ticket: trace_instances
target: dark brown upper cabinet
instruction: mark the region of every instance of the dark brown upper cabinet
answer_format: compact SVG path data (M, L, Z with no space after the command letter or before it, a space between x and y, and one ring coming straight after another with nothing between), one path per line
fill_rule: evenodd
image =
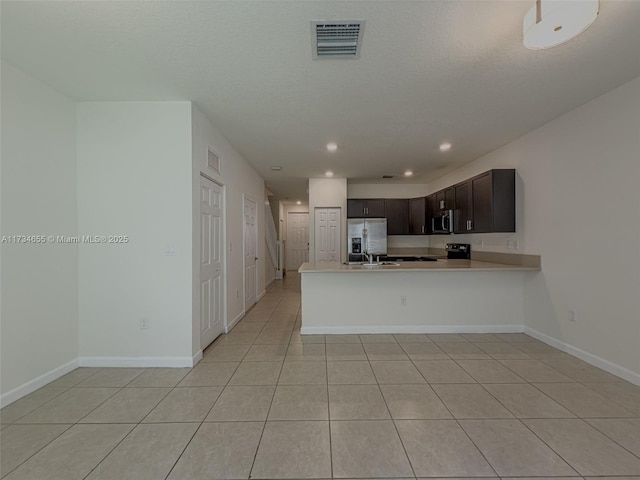
M383 218L385 217L385 199L347 199L347 218L370 218L374 217Z
M425 200L426 208L426 234L433 234L433 223L432 219L439 210L437 207L437 201L436 194L432 194L427 196Z
M409 200L409 210L410 214L409 219L409 233L413 235L427 234L426 217L426 197L421 197L419 198L413 198Z
M455 208L455 193L453 187L449 187L436 193L436 205L437 211L446 210L451 210Z
M387 220L387 231L388 235L406 235L410 233L409 199L385 199L385 212Z
M472 219L472 185L470 179L454 186L455 199L454 220L454 233L467 233L470 229L470 222Z
M454 186L455 194L454 233L463 233L515 232L515 169L493 169Z

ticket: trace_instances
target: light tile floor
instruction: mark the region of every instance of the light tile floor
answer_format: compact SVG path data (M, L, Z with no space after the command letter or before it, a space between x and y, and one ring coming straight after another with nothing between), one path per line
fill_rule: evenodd
M437 478L610 477L640 480L640 388L522 334L368 335L300 336L300 279L292 273L283 281L275 282L266 295L229 334L221 337L206 351L202 362L193 369L78 369L0 411L0 472L3 479L175 480L309 478Z

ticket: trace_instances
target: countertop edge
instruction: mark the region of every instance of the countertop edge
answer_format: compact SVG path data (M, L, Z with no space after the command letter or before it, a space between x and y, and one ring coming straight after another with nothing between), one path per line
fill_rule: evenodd
M383 272L390 273L424 272L511 272L515 271L522 272L537 272L542 271L540 267L493 263L470 260L448 260L444 259L428 264L434 266L427 266L422 262L407 262L397 266L363 267L359 265L330 264L326 264L319 268L313 263L303 263L298 272L302 274L305 273L379 273Z

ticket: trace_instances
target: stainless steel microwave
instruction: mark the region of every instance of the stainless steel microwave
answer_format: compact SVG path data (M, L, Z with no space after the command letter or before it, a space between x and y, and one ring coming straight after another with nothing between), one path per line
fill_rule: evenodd
M431 220L432 224L432 232L435 234L449 234L453 233L453 210L444 210L439 212L434 215Z

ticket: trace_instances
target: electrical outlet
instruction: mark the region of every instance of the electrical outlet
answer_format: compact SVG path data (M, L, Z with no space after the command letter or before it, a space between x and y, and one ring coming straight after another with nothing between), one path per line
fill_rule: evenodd
M519 250L519 242L518 240L514 240L513 243L513 249L515 250Z
M574 322L576 322L576 314L574 310L569 310L568 313L568 317L569 321Z
M507 241L506 239L506 246L507 250L511 250L512 248L512 242L509 238Z
M147 330L145 329L149 329L149 319L145 317L141 317L143 318L140 318L140 329Z
M400 298L400 305L406 307L407 305L407 297L405 295L401 295Z

